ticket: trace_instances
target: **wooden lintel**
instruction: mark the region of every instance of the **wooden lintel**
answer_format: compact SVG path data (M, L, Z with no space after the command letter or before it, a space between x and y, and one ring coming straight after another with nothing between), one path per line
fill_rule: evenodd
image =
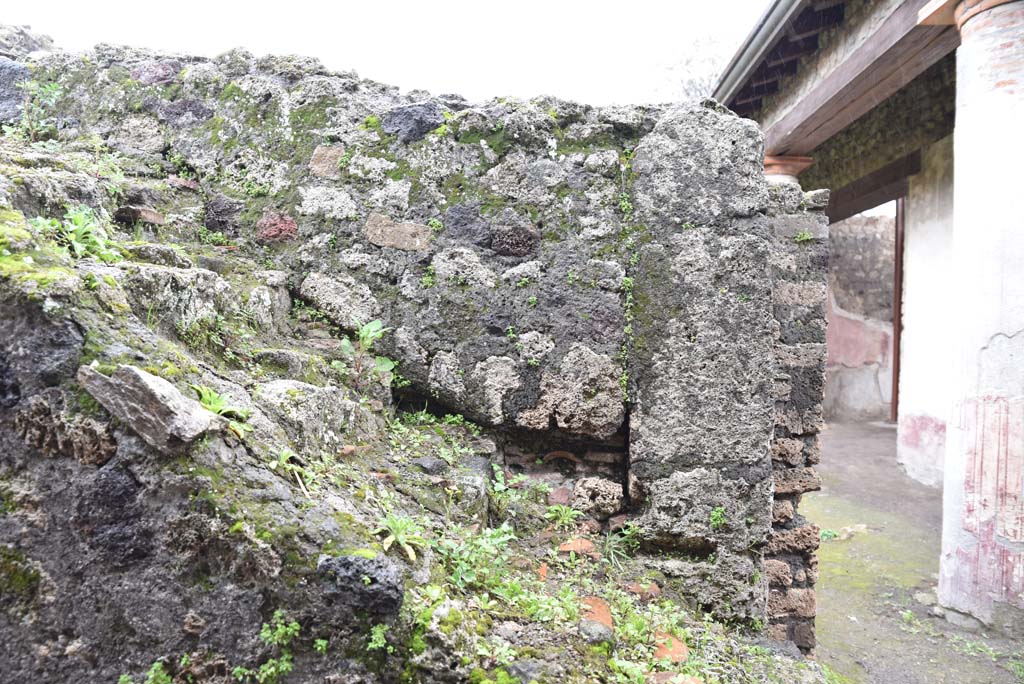
M826 213L831 222L837 222L871 208L906 195L909 177L921 171L921 156L919 151L894 161L831 193L828 207Z

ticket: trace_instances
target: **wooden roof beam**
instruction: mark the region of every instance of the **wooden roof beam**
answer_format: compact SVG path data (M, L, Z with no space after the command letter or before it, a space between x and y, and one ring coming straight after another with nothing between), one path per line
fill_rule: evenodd
M800 41L792 42L784 39L771 51L766 56L763 64L769 67L779 65L790 61L811 53L818 49L818 35L816 34Z
M752 101L745 103L732 106L731 109L737 114L741 116L747 116L757 111L762 105L762 99L757 99Z
M778 80L780 77L793 75L797 73L798 60L794 59L790 61L776 66L771 67L764 65L755 72L748 81L747 85L753 87L763 85Z
M752 87L749 86L740 91L732 101L732 105L739 105L760 99L765 95L773 94L779 90L779 86L777 81L772 82Z
M930 0L908 0L898 5L879 21L873 32L775 121L765 123L766 153L774 155L805 155L892 95L937 61L956 48L959 43L959 35L954 27L918 26L918 12Z

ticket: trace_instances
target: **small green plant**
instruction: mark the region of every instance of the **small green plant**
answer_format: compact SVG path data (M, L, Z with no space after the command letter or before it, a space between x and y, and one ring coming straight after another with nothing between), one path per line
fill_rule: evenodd
M179 337L190 349L218 355L229 363L244 366L251 362L252 354L249 341L254 324L245 312L239 312L230 320L219 314L213 314L187 321L179 321L175 326L175 331ZM147 325L153 327L159 321L147 314Z
M518 337L515 327L511 325L506 327L505 332L506 338L510 340L516 340Z
M434 544L448 571L449 582L460 590L480 589L485 590L493 588L507 579L507 567L510 557L509 543L516 538L509 524L505 523L497 528L488 528L476 533L463 529L452 530L441 539Z
M421 287L429 289L434 287L436 284L436 273L434 265L428 265L424 274L420 279L420 283Z
M567 284L571 286L576 282L577 278L577 274L573 270L569 270L566 277Z
M189 164L183 155L173 151L168 157L168 161L173 165L177 176L184 179L194 179L197 177L194 169Z
M806 231L800 231L794 236L794 240L797 244L801 244L813 241L814 237L810 232Z
M17 126L7 127L6 131L21 135L30 142L36 142L51 136L56 133L56 122L52 115L54 107L63 94L61 86L56 83L41 84L34 80L28 80L16 84L24 95L21 118Z
M34 229L53 240L66 249L73 258L95 257L107 263L115 262L121 259L121 255L109 239L100 219L90 207L82 205L67 209L62 222L52 219L36 218L30 221Z
M146 675L145 684L173 684L173 680L166 670L164 663L160 661L156 661L151 666Z
M1016 680L1017 684L1024 684L1024 660L1021 660L1019 654L1017 657L1011 658L1005 666L1007 670L1013 674Z
M351 163L353 155L350 150L346 150L338 159L338 167L343 170L348 168Z
M616 657L614 657L608 660L610 671L614 677L612 681L616 684L644 684L647 680L646 671L642 665L631 661Z
M475 436L480 436L482 432L479 426L468 420L461 414L447 414L443 416L442 421L446 425L456 426L463 429Z
M583 513L569 506L555 504L548 507L545 513L545 518L550 521L555 529L573 529L578 519L583 516Z
M329 646L329 642L325 639L320 638L315 640L313 645L314 649L317 653L321 655L325 655L327 651Z
M514 516L514 505L527 498L527 492L522 488L527 479L526 475L518 474L507 480L503 468L496 464L492 464L494 475L490 490L490 496L492 504L496 512L502 515L510 513Z
M307 498L312 498L309 489L315 479L315 473L308 469L298 462L298 458L296 454L289 449L281 449L277 454L275 459L268 464L270 470L292 475L296 482Z
M527 301L527 304L532 308L536 308L536 307L538 303L538 298L535 296L530 296Z
M375 356L372 352L374 344L390 329L385 328L380 320L374 320L364 324L357 322L355 342L348 338L341 339L340 351L347 359L356 388L362 388L370 377L379 377L394 370L396 366L395 362L383 356Z
M388 630L388 626L384 624L376 624L371 627L370 633L370 637L365 648L369 651L373 651L387 649L389 653L394 649L387 645L386 634Z
M440 233L444 228L442 221L436 218L432 218L427 221L427 226L431 229L434 234Z
M229 398L204 385L191 384L190 386L197 394L197 399L204 408L227 419L229 429L240 438L244 438L245 434L252 431L253 427L246 423L251 411L228 404Z
M622 563L633 555L640 548L641 536L640 529L632 522L627 522L622 528L615 532L610 532L605 535L601 545L602 559L615 567L619 567Z
M539 367L541 361L537 358L529 358L527 361L527 365L534 368Z
M517 280L515 287L519 288L523 288L529 286L530 282L529 278L524 276Z
M266 196L271 193L271 188L266 184L259 183L251 179L247 178L242 182L242 189L243 193L250 197L257 198Z
M197 237L200 243L213 246L225 246L231 243L222 231L210 231L204 226L200 226L197 231Z
M823 541L829 541L838 538L838 534L835 530L826 528L821 530L820 535L820 539Z
M711 512L709 518L710 527L714 530L718 530L724 528L727 523L727 518L725 508L721 506L717 506Z
M424 536L424 530L418 522L409 517L392 513L388 513L381 521L374 533L387 535L381 543L386 553L392 545L396 545L404 551L411 562L416 562L416 547L422 548L428 544Z
M624 216L629 217L633 211L633 207L628 193L622 192L619 196L618 205L620 210Z
M287 622L283 611L278 610L273 614L272 623L263 623L259 636L260 640L272 648L278 654L260 665L258 669L254 670L240 666L233 669L232 674L238 682L254 682L258 684L278 684L282 677L290 673L294 668L294 661L290 646L293 640L299 635L301 627L296 621Z

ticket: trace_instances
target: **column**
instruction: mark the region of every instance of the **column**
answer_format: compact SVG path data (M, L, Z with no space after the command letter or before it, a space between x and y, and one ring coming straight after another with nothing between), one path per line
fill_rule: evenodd
M951 373L952 411L948 425L944 482L943 546L940 567L939 603L1011 633L1024 634L1024 170L1024 0L962 0L953 15L962 36L957 58L957 104L954 143L954 214L952 276L953 291L947 327L954 347L952 368L934 371Z
M766 180L770 183L799 183L797 176L814 162L811 157L797 156L765 155L764 164Z

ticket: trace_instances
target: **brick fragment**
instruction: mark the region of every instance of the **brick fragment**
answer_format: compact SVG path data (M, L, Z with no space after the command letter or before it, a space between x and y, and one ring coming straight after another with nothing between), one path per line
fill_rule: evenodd
M673 663L678 663L685 662L688 657L688 648L685 643L670 634L663 632L657 632L655 636L655 645L654 660L668 660Z
M776 618L790 616L811 618L816 614L816 599L815 590L808 588L790 588L788 589L774 589L770 592L768 600L768 613L771 618Z
M787 553L802 554L814 552L820 545L820 528L815 525L807 525L799 528L774 531L765 548L765 555L770 556L775 556Z
M627 585L626 590L630 593L638 597L643 603L659 597L661 593L661 587L655 582L651 582L646 584L634 583Z
M777 500L773 502L773 522L778 523L786 523L794 517L795 510L793 502L787 499Z
M578 555L588 555L595 558L599 555L593 542L583 538L574 538L562 544L558 548L558 552L564 554L574 553Z
M804 447L804 443L801 439L787 438L776 438L772 444L772 457L774 461L780 462L790 466L799 466L804 464L805 458L803 454Z
M773 479L776 494L800 494L810 491L816 491L821 489L821 478L813 468L790 468L788 469L778 469L773 472Z
M789 564L783 561L772 559L765 559L764 564L765 574L771 586L775 586L788 587L794 582Z

